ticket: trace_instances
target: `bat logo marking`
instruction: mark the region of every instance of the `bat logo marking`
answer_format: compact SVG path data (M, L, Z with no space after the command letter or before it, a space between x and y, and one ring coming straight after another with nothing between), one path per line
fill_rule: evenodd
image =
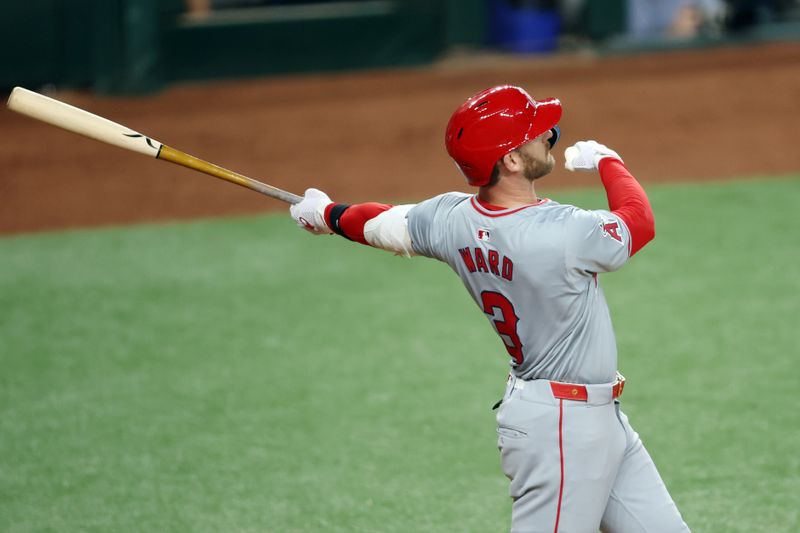
M123 135L130 138L139 138L143 137L146 139L146 143L152 148L155 149L160 148L153 144L153 142L150 138L145 136L141 134L135 133L130 134L124 133Z

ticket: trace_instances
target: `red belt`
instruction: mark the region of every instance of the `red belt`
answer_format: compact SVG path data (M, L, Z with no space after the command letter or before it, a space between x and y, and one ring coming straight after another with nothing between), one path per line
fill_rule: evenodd
M551 381L550 386L554 397L560 399L580 401L587 401L588 397L587 387L583 385ZM621 395L624 389L625 379L621 374L618 374L617 380L612 388L612 398L615 399Z

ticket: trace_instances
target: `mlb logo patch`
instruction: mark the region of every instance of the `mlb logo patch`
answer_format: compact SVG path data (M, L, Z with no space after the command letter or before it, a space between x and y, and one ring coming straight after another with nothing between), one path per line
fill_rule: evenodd
M486 242L490 242L490 233L488 230L484 229L478 229L477 234L477 239Z

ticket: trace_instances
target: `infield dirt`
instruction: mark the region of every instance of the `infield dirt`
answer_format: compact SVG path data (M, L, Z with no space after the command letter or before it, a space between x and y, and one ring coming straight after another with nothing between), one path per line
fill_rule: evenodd
M448 190L469 190L443 148L443 130L451 112L471 94L492 85L509 83L523 86L536 97L559 96L565 107L559 151L580 139L595 138L619 151L634 174L645 183L778 175L800 170L800 152L794 144L800 133L800 42L767 45L608 58L563 55L546 58L484 57L446 60L426 68L183 85L149 97L104 98L78 92L54 92L54 97L126 125L183 151L299 194L309 185L323 189L338 201L413 201ZM5 110L0 111L0 164L1 234L52 229L261 212L286 209L284 204L195 172L146 158L64 132ZM593 174L570 174L560 168L536 185L541 196L559 187L597 184Z

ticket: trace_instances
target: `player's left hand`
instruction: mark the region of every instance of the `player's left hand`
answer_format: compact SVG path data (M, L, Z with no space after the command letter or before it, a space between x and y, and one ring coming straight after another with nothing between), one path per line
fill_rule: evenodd
M623 161L618 153L604 145L592 140L587 141L581 141L565 149L565 169L572 171L578 170L589 171L596 170L601 160L607 157L611 157Z
M326 193L314 188L310 188L305 191L303 200L297 204L290 206L289 210L292 217L300 227L314 234L329 234L333 233L326 223L324 217L325 208L332 202Z

